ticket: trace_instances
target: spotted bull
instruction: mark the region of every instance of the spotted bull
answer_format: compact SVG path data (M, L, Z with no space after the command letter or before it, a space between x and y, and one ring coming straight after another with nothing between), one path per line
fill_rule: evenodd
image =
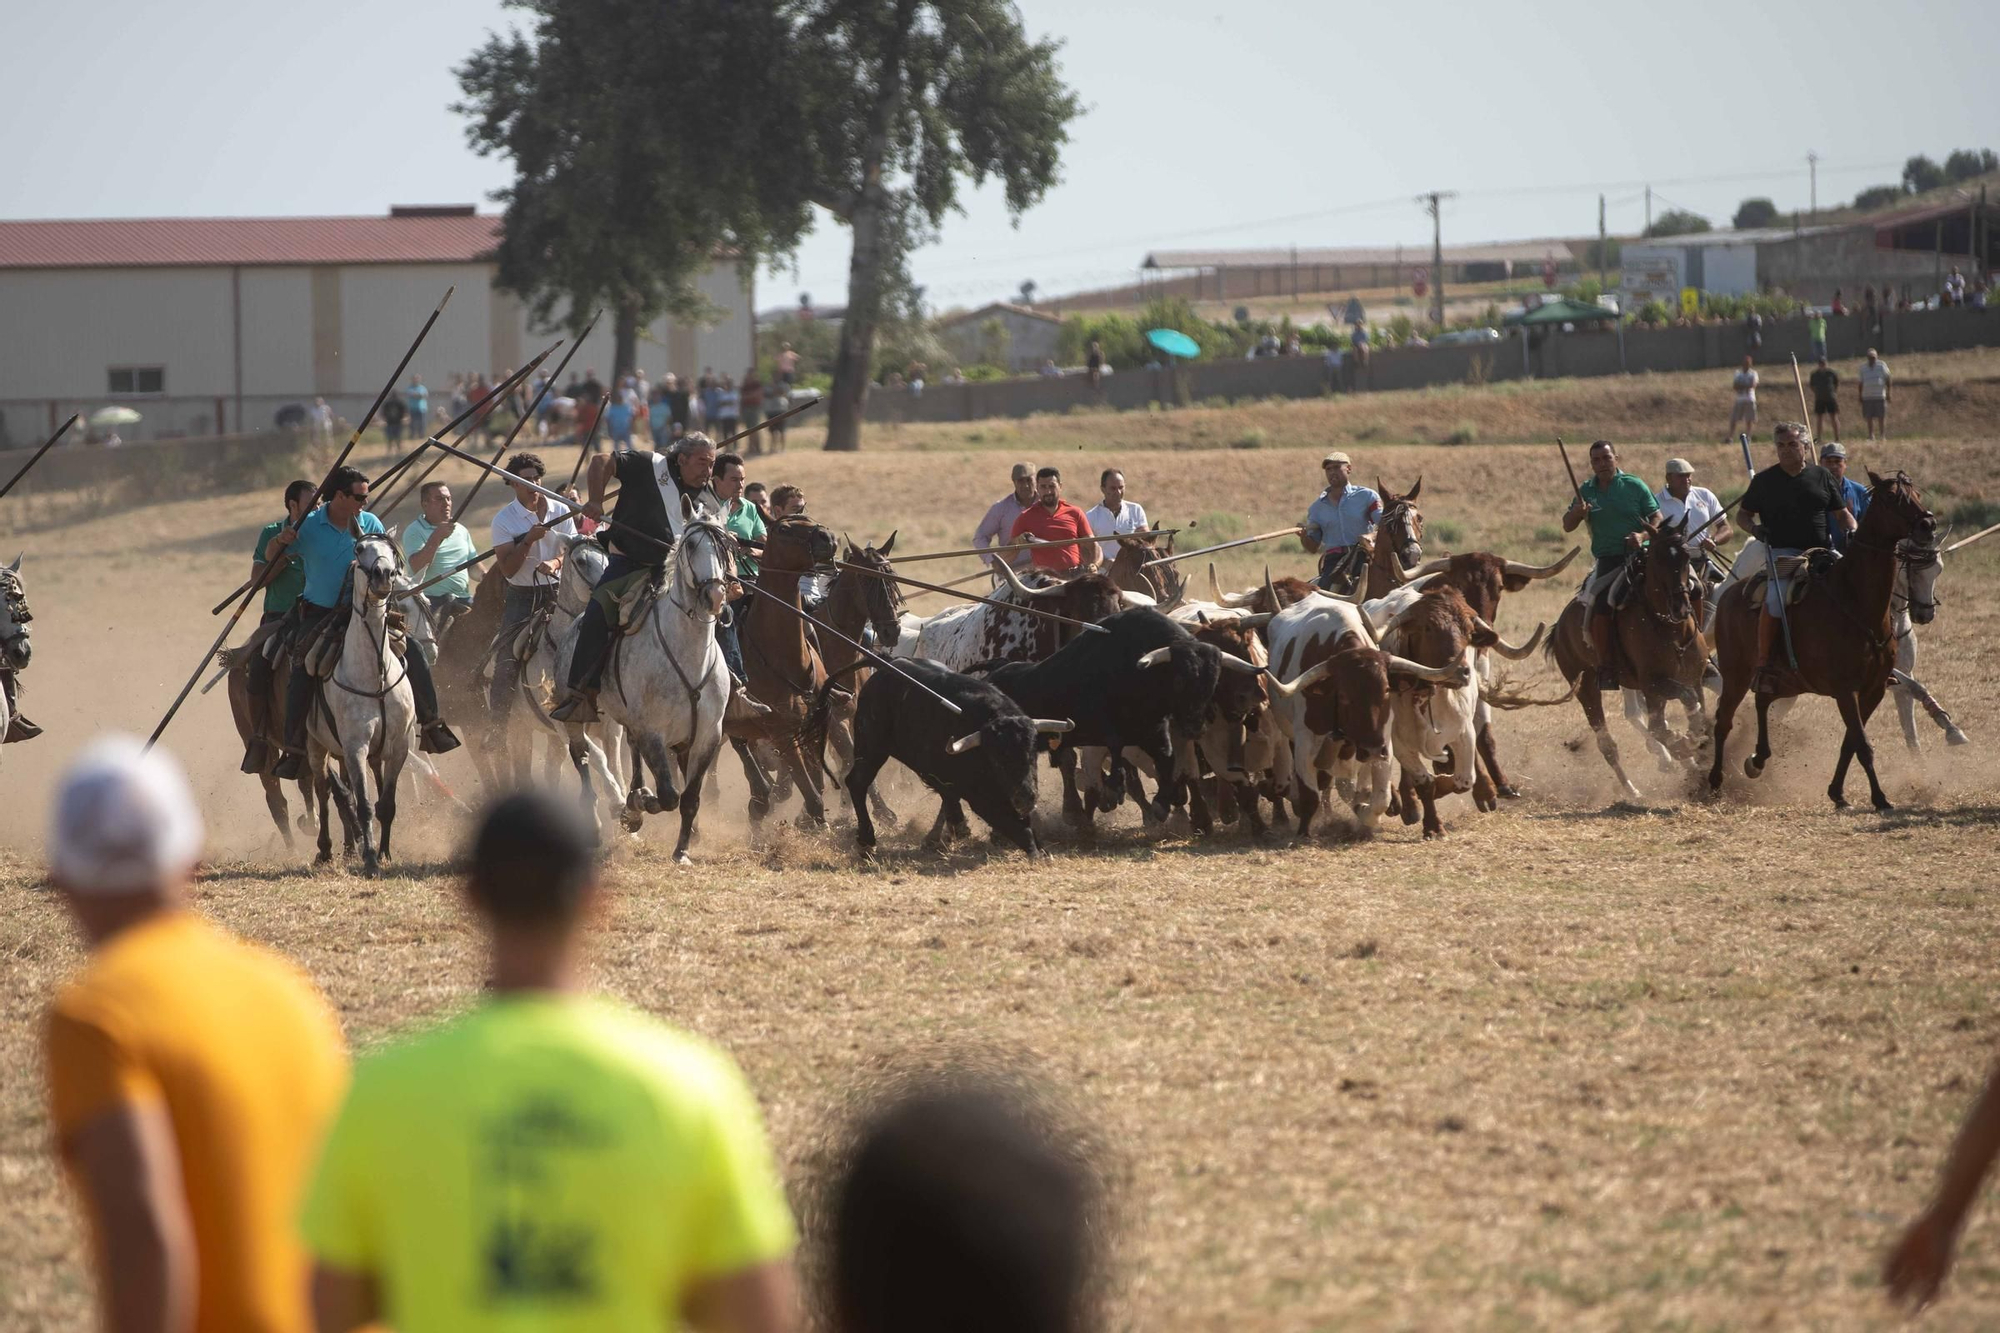
M928 618L903 615L895 655L933 660L955 671L965 671L981 662L1038 662L1053 655L1081 631L1067 625L980 602L951 607ZM1097 623L1125 608L1137 594L1122 593L1105 575L1084 575L1072 580L1033 586L1024 583L1005 563L1000 564L1007 584L990 595L996 600L1031 606L1089 623Z

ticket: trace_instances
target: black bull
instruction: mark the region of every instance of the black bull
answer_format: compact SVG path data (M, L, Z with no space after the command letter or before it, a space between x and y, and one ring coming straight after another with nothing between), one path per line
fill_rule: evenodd
M1113 762L1109 782L1084 810L1085 818L1097 808L1113 809L1124 787L1123 748L1137 748L1152 761L1160 784L1148 813L1163 820L1171 808L1170 795L1179 795L1172 758L1175 743L1190 744L1200 732L1222 670L1217 648L1197 641L1186 629L1152 608L1117 613L1100 622L1104 633L1079 635L1052 656L1039 663L1007 663L989 669L988 678L1032 716L1072 719L1075 727L1063 737L1056 756L1058 763L1079 747L1108 748ZM1181 790L1200 801L1198 783Z

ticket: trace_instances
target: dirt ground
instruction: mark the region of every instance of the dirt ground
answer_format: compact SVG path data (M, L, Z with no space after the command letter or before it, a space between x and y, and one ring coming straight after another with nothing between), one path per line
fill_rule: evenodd
M935 860L900 829L875 868L855 869L842 831L747 844L740 773L725 772L691 871L670 865L671 816L612 855L620 902L596 964L604 987L732 1049L759 1089L793 1189L803 1197L840 1108L879 1063L942 1047L996 1051L1050 1087L1093 1127L1112 1194L1111 1324L1127 1328L1889 1328L1874 1272L1894 1230L1919 1204L2000 1037L1987 892L2000 865L2000 714L1983 655L2000 642L1999 541L1949 558L1918 670L1975 742L1950 751L1927 720L1912 755L1887 705L1870 727L1895 814L1835 814L1822 794L1839 741L1830 704L1808 700L1776 731L1777 760L1756 785L1733 766L1724 801L1692 804L1620 723L1616 734L1645 803L1619 806L1575 705L1502 715L1502 749L1526 795L1488 816L1453 798L1442 844L1390 823L1371 841L1142 832L1128 806L1089 847L1061 829L1047 781L1043 816L1057 853L1046 866L975 848ZM41 833L53 776L82 741L102 730L148 731L219 627L204 611L247 571L250 540L278 507L275 487L51 523L12 516L36 619L28 708L50 735L0 754L0 1191L0 1329L68 1328L87 1322L91 1287L73 1207L49 1158L37 1048L41 1005L80 956L61 912L38 888ZM1319 484L1316 450L1338 442L1356 453L1358 478L1404 489L1421 474L1429 553L1483 548L1544 562L1568 549L1554 525L1568 487L1551 444L1428 445L1401 427L1357 445L1327 414L1348 405L1307 403L1224 411L975 424L980 441L916 431L852 457L804 448L752 461L754 477L803 484L821 521L909 553L964 545L1015 453L1066 465L1073 496L1089 504L1098 468L1118 463L1156 520L1190 525L1183 546L1296 523ZM234 928L299 958L331 995L359 1047L466 999L478 985L475 940L455 911L449 869L466 822L431 791L407 794L397 862L381 881L310 868L278 848L217 693L192 698L164 741L189 766L212 837L201 905ZM1667 456L1685 455L1726 499L1742 484L1732 450L1656 427L1634 384L1591 381L1602 397L1558 421L1566 437L1628 439L1625 466L1655 481ZM1935 435L1855 450L1857 467L1908 468L1941 513L2000 493L2000 472L1971 410ZM2000 1328L2000 1228L1979 1215L1935 1323ZM1226 587L1309 568L1289 541L1231 552L1217 562ZM1566 575L1503 603L1501 631L1516 640L1556 614L1575 581ZM1927 373L1984 394L2000 356L1935 358ZM1411 422L1430 410L1415 393L1366 400L1385 421ZM926 827L933 807L892 767L891 803ZM1259 449L1192 437L1235 420L1266 433ZM1459 414L1511 412L1520 394L1462 394ZM1536 411L1560 417L1582 388L1555 386ZM475 797L470 763L441 765L459 794ZM939 560L908 572L954 577L972 564ZM1521 683L1549 687L1539 659L1516 668Z

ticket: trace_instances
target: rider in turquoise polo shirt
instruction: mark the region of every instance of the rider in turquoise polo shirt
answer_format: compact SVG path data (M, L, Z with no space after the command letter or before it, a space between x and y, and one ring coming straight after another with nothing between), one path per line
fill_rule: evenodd
M1565 532L1588 520L1595 565L1578 597L1587 605L1589 633L1598 657L1598 683L1601 691L1619 689L1617 657L1612 645L1613 618L1605 596L1616 573L1632 550L1640 548L1659 523L1659 504L1651 489L1640 477L1619 470L1614 446L1607 439L1593 442L1589 455L1592 478L1579 486L1577 496L1562 520Z

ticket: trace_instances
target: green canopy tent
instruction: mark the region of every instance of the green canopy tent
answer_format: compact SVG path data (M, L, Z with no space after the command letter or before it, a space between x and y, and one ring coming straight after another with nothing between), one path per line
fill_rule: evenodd
M1503 322L1520 330L1524 375L1531 377L1530 329L1560 329L1567 324L1579 326L1610 321L1617 325L1620 369L1624 369L1623 325L1618 312L1598 304L1581 302L1564 298L1546 302L1531 310L1507 315Z

